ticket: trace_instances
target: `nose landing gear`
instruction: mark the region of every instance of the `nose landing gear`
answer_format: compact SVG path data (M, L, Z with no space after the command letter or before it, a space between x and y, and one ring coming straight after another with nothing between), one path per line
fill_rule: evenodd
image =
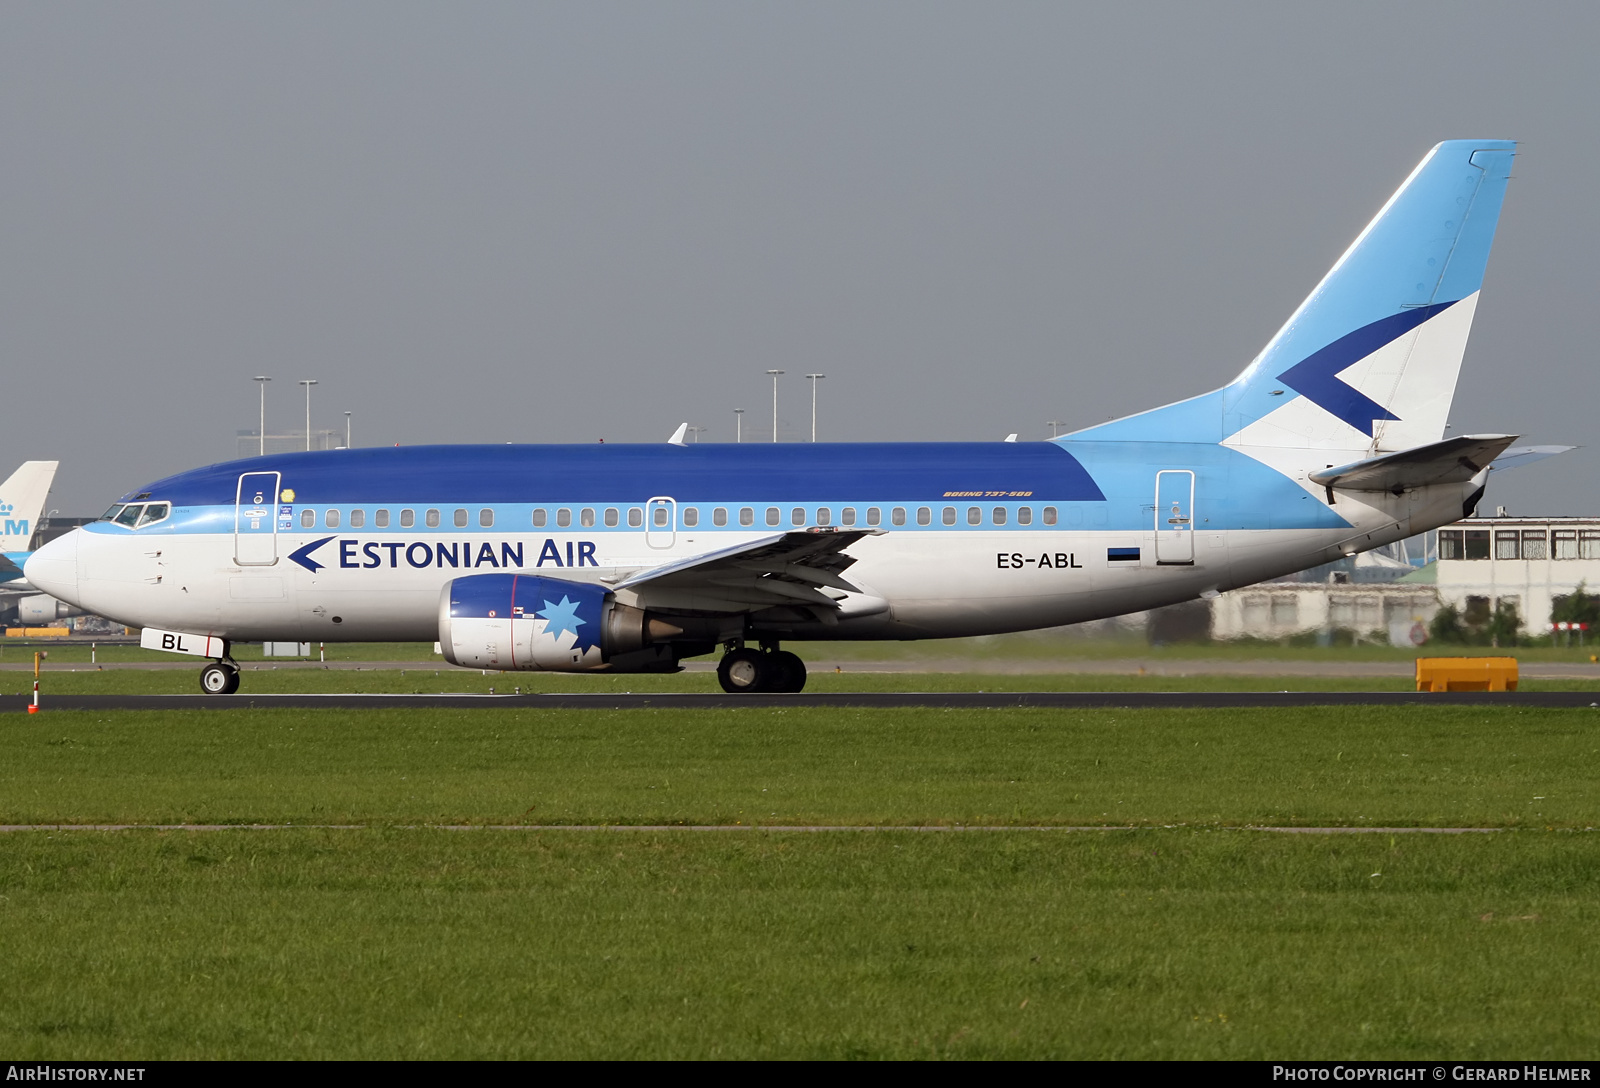
M779 650L774 643L768 648L757 650L742 646L730 649L723 657L718 667L718 680L724 691L730 693L797 693L803 690L807 677L805 665L799 657L791 652Z
M234 694L240 686L239 668L230 660L217 660L211 662L202 669L200 676L201 691L208 694Z

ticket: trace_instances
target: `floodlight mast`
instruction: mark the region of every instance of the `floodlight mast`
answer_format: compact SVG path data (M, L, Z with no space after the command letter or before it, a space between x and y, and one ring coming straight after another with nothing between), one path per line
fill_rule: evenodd
M776 443L778 439L778 377L786 372L780 369L770 369L765 372L771 376L773 381L772 442Z
M256 376L253 380L259 383L260 395L260 417L258 431L258 454L264 456L265 452L265 393L266 383L273 379L267 376Z
M742 443L742 416L745 410L743 409L733 409L736 416L736 443Z
M299 384L305 387L305 400L306 404L305 415L305 448L308 453L311 449L311 386L318 384L318 380L300 380Z
M826 375L818 373L806 374L806 378L812 382L812 403L811 440L814 444L817 440L817 391L819 383Z

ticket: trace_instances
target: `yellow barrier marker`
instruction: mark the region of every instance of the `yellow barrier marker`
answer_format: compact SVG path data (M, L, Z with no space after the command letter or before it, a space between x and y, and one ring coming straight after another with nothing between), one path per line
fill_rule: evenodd
M1416 690L1435 692L1462 691L1515 691L1518 687L1518 660L1512 657L1451 658L1416 658Z
M34 655L34 669L33 698L27 712L33 714L39 712L39 682L41 661L47 657L47 652L36 651Z

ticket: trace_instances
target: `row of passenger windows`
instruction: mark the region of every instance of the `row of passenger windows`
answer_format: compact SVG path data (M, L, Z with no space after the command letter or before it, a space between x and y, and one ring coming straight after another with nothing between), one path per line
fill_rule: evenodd
M789 512L789 523L794 526L833 525L833 510L827 507L816 508L814 523L806 507L793 507ZM701 511L695 506L681 506L678 513L683 528L698 527ZM652 527L667 528L670 524L670 509L665 504L651 507ZM618 527L624 513L609 506L598 513L605 527ZM1014 512L998 505L989 511L990 525L1005 526ZM846 506L839 511L839 526L852 527L858 525L858 508ZM577 524L581 527L595 527L598 514L594 507L577 510ZM865 507L863 523L870 528L883 523L883 507ZM560 507L554 511L554 525L565 529L573 524L573 509ZM756 507L742 507L737 510L737 523L742 527L756 524ZM783 523L783 509L769 506L763 513L765 526L777 526ZM338 508L323 511L323 525L328 528L340 528L343 516ZM711 510L711 524L719 527L729 525L730 508L718 507ZM627 526L637 528L644 524L645 511L635 507L625 510ZM907 525L908 507L889 508L889 525ZM984 509L975 505L966 509L965 520L968 525L984 524ZM366 524L366 510L353 508L348 514L349 528L363 528ZM914 514L916 525L932 525L933 507L917 507ZM373 511L373 525L378 528L390 527L391 512L386 508ZM425 510L422 521L428 529L441 526L442 516L438 509ZM1029 506L1014 510L1016 525L1032 525L1034 512ZM308 508L301 511L300 519L302 528L316 528L318 512ZM486 529L494 525L494 510L486 508L478 510L477 525ZM940 515L943 525L956 525L960 514L957 507L944 507ZM455 509L451 521L456 528L467 528L470 518L468 509ZM412 528L417 517L413 509L399 510L398 527ZM532 523L535 528L547 527L550 512L542 508L533 510ZM1057 508L1049 505L1041 510L1041 524L1056 525L1058 519Z
M363 528L366 523L366 510L353 508L349 511L348 526L352 528ZM388 528L391 523L391 510L378 508L373 515L373 525L378 528ZM341 527L342 514L338 509L327 509L323 515L323 524L329 528ZM470 519L469 511L465 509L455 509L452 516L452 524L459 529L468 527ZM416 513L413 509L403 509L399 511L398 525L402 528L410 528L415 525ZM430 528L440 527L442 520L441 510L429 509L424 512L424 524ZM481 527L488 528L494 526L494 510L487 508L478 510L477 523ZM314 509L303 509L300 518L302 528L312 528L316 526L317 515Z
M1502 560L1600 559L1600 530L1551 530L1547 535L1544 529L1498 530L1493 532L1493 558ZM1491 530L1440 530L1438 542L1438 555L1440 559L1488 560L1491 556Z

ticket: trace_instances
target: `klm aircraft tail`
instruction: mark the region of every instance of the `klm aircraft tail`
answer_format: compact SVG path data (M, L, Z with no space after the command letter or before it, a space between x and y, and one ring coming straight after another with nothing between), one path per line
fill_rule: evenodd
M23 463L0 487L0 536L0 553L26 552L38 525L59 461L29 461Z
M1240 445L1390 452L1438 441L1443 436L1516 145L1504 140L1455 140L1435 146L1247 369L1228 386L1206 395L1080 432L1070 438L1214 441Z

